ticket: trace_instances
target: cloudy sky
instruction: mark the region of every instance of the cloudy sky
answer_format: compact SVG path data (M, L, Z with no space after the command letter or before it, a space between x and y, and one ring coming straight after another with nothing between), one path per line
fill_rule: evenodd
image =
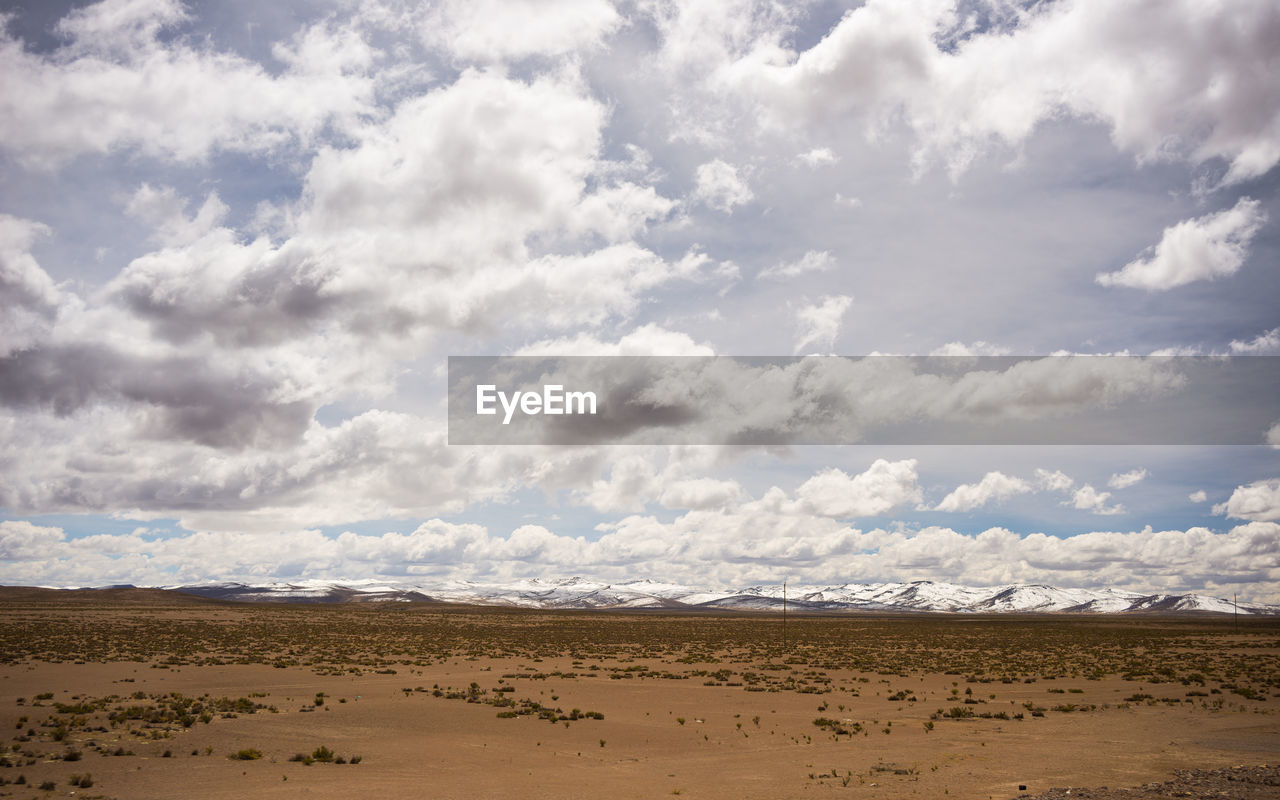
M714 585L936 579L984 586L1012 581L1217 594L1280 604L1280 453L1260 431L1257 446L448 446L445 372L448 355L1145 354L1280 355L1280 8L1271 0L880 0L840 2L601 0L329 1L9 0L0 32L0 582L64 586L317 578L433 581L522 577L654 578Z

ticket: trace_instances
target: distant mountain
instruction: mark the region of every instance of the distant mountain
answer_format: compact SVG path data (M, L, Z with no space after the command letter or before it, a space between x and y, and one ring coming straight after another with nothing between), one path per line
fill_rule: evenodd
M89 606L106 603L117 605L125 604L146 605L199 605L208 603L207 598L156 588L139 588L129 585L113 585L103 587L74 589L22 586L0 586L0 603L14 603L19 604L32 603L65 605L74 604Z
M707 589L645 579L619 583L604 583L576 577L560 580L531 579L506 582L449 581L433 584L366 581L345 582L309 581L255 585L231 583L163 587L183 593L214 599L248 602L319 603L366 602L432 602L542 609L641 609L782 611L784 587L775 584L732 589ZM796 611L817 612L871 611L886 612L1009 613L1234 613L1233 601L1196 594L1146 594L1110 589L1070 589L1041 585L1009 585L993 587L972 587L928 581L787 587L786 606ZM1239 614L1280 616L1280 605L1239 604Z

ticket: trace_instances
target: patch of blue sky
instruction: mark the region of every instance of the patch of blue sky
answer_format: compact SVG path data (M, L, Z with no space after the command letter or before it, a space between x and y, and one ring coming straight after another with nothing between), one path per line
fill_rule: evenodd
M37 526L62 529L67 539L72 540L97 535L127 535L140 528L146 528L146 538L165 538L181 536L189 534L175 518L162 518L143 520L100 514L71 514L63 513L41 514L16 514L6 509L0 509L0 521L25 521Z

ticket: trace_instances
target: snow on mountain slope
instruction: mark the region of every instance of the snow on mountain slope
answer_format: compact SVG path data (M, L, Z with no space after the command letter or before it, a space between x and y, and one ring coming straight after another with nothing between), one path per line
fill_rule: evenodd
M403 583L374 580L335 582L308 580L260 585L232 583L162 587L197 595L248 602L314 602L427 601L540 609L705 609L782 611L785 588L780 584L721 589L697 587L645 579L613 584L576 577L562 580L529 579L507 582L446 581L434 584ZM1145 594L1111 589L1080 589L1021 584L991 587L971 587L942 582L920 581L908 583L817 585L788 585L785 590L786 607L798 611L914 611L974 613L1080 613L1193 612L1234 613L1232 601L1200 595ZM1280 606L1241 604L1239 614L1280 614Z

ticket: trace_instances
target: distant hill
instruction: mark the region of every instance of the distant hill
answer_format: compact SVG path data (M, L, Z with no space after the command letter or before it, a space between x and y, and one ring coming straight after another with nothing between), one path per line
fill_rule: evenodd
M711 589L644 579L614 584L575 577L557 580L534 579L506 582L449 581L436 584L394 583L383 581L306 581L259 584L225 583L154 587L117 586L65 589L0 585L0 603L22 603L175 605L237 603L323 604L409 602L553 610L561 609L782 612L784 604L782 585ZM916 612L970 614L1060 613L1065 614L1236 614L1232 600L1197 594L1150 594L1112 589L1075 589L1033 584L975 587L919 580L907 583L889 583L788 586L785 607L796 612ZM1280 616L1280 606L1241 602L1237 613L1252 616Z
M130 586L114 586L99 588L58 589L54 588L14 586L0 586L0 603L35 603L46 602L64 604L92 604L107 603L117 605L207 605L216 601L195 593L178 592L161 588L142 588Z
M245 602L317 603L372 602L434 602L537 609L633 609L782 611L783 586L767 585L725 589L698 588L646 579L619 583L600 582L576 577L558 580L532 579L508 582L449 581L436 584L394 583L383 581L308 581L262 584L227 583L165 587L173 591L210 599ZM791 610L808 612L893 611L956 613L1061 613L1084 614L1191 613L1231 614L1237 611L1231 600L1196 594L1150 594L1112 589L1078 589L1019 584L990 587L975 587L929 581L788 587L786 604ZM1243 615L1280 615L1280 606L1242 603L1237 612Z

